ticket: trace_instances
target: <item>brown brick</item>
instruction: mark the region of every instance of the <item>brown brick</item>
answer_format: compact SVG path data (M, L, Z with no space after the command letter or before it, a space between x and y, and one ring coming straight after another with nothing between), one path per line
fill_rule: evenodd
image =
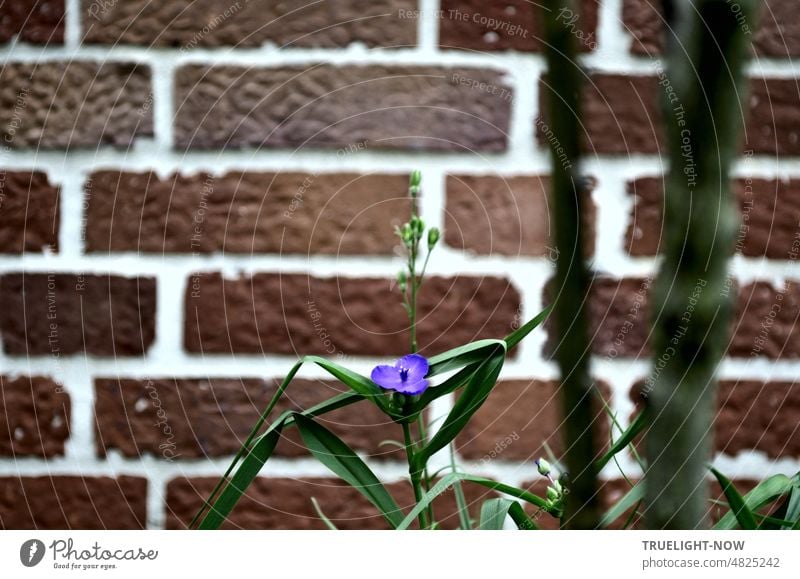
M149 68L138 64L111 62L100 64L94 62L72 61L73 62L6 63L0 71L0 125L4 142L10 147L51 149L58 148L95 147L99 145L129 147L138 136L153 136L152 104Z
M259 529L324 529L325 525L320 519L311 502L312 496L319 502L322 512L340 529L388 529L389 525L378 511L356 490L335 478L315 478L295 479L262 477L255 480L222 528ZM219 479L211 477L191 478L177 478L169 482L167 489L167 518L166 525L168 529L185 529ZM453 529L459 526L453 491L447 491L434 501L435 515L442 528ZM482 502L497 495L493 491L473 484L464 484L464 489L471 515L477 517ZM410 485L404 481L384 485L403 511L408 512L414 503Z
M257 3L244 0L172 0L168 2L152 2L148 0L130 0L112 3L105 11L97 0L83 0L84 41L89 43L112 44L130 44L178 48L183 51L199 48L234 46L238 48L257 47L271 42L281 47L344 47L357 41L371 47L394 47L413 46L416 42L416 0L326 0L310 3L300 0L276 3Z
M6 172L0 169L0 253L19 254L30 252L37 252L47 249L58 252L59 214L59 200L60 190L58 186L51 185L46 174L42 172Z
M64 454L64 445L69 436L69 426L71 405L69 396L62 387L49 378L41 376L27 376L13 377L0 375L0 455L17 457L26 456L35 456L48 458Z
M487 2L479 0L443 0L441 4L441 14L439 26L440 44L441 48L457 48L478 51L541 51L543 47L542 39L543 35L542 6L522 0L507 0L503 2ZM575 36L578 49L587 53L597 47L597 31L599 0L580 0L580 14L565 10L559 14Z
M48 476L44 477L0 477L0 529L112 529L131 530L144 528L146 521L147 481L143 478L128 476L117 477Z
M617 74L594 74L589 79L583 94L584 148L589 154L620 155L637 153L656 154L665 152L665 142L660 100L660 91L657 77ZM799 155L800 149L800 95L794 79L755 78L751 81L742 149L760 155ZM537 120L536 133L540 144L547 145L549 126L547 122L546 105L549 90L545 76L540 83L540 110L545 111L544 119Z
M306 67L250 68L219 66L187 65L177 70L175 96L176 109L175 136L177 145L182 148L255 147L397 149L475 151L501 151L506 150L510 116L510 88L499 71L488 69L456 69L431 67L341 66L323 64Z
M782 288L776 288L769 282L759 281L740 288L734 283L730 291L734 298L734 312L727 355L734 357L764 357L772 359L795 359L800 357L800 333L796 321L800 315L800 283L791 279ZM639 358L650 355L648 339L651 322L649 291L649 280L634 278L616 279L598 275L593 282L589 304L590 334L593 338L593 354L613 358ZM551 354L556 344L551 322L545 324L549 332L544 354ZM546 286L544 296L548 303L553 290L551 280ZM690 295L685 299L688 306Z
M276 392L279 384L278 380L208 378L204 379L155 379L151 380L100 378L95 380L96 451L100 457L110 450L119 450L124 456L135 457L148 453L167 459L213 457L235 454ZM363 401L317 418L320 423L338 435L352 448L375 458L403 459L404 455L394 447L380 445L385 440L403 441L401 428L387 418L373 403ZM345 390L337 381L293 380L272 414L271 419L285 411L307 409ZM275 452L276 457L300 457L309 455L294 427L286 430Z
M795 17L797 6L793 0L763 0L760 15L752 38L753 48L756 54L769 57L790 58L800 55L800 24ZM658 13L658 3L651 0L624 0L623 11L623 25L633 39L630 50L634 54L650 55L662 52L664 45L664 24ZM754 27L752 22L742 22L746 30L753 31Z
M27 273L11 273L0 276L0 300L5 306L0 313L0 325L5 351L13 355L66 355L81 352L101 356L129 356L144 353L153 342L155 330L156 286L154 278L127 278L110 275L98 275Z
M583 107L584 147L587 152L593 154L617 154L644 153L653 154L661 152L664 143L657 81L656 77L616 74L593 74L587 81L582 99ZM539 143L545 145L549 142L547 134L550 129L547 119L546 106L550 91L547 78L543 77L540 86L540 110L545 111L544 120L537 120L536 131Z
M731 456L748 451L762 451L771 459L800 457L800 385L793 382L742 380L722 380L716 393L717 411L714 422L714 451ZM645 383L641 381L632 387L630 397L640 409L646 398L640 393Z
M342 355L401 355L408 352L407 319L401 305L399 293L390 280L377 278L316 278L300 274L282 274L265 273L225 280L219 273L198 273L187 282L184 343L188 351L211 353L260 353ZM429 355L481 338L502 337L509 333L520 304L520 295L507 279L487 277L483 278L462 276L455 278L432 277L427 279L419 300L419 319L418 336L421 350Z
M739 291L734 322L735 332L729 344L729 355L737 357L765 357L773 359L797 359L800 355L800 327L797 322L800 312L800 284L796 281L787 281L784 287L778 288L767 282L758 281L746 286Z
M408 178L403 175L373 175L234 172L216 177L210 174L174 175L162 179L153 173L132 173L102 171L93 174L86 186L88 204L87 251L94 252L203 253L216 252L234 253L359 254L391 254L398 241L391 225L400 223L400 216L408 214L410 206L407 194Z
M611 358L643 357L650 354L645 342L650 330L649 292L650 285L648 280L635 278L616 279L604 276L596 276L592 283L590 300L588 305L589 331L593 341L592 346L594 354ZM545 346L545 355L551 355L558 343L553 328L552 316L545 324L548 334ZM556 290L551 279L546 285L544 293L545 302L549 303Z
M469 421L456 440L458 452L467 459L490 463L496 461L514 461L530 463L548 454L545 446L549 446L556 456L562 456L564 449L559 430L564 421L559 394L559 385L557 381L529 380L505 380L498 383L484 404ZM594 427L599 441L606 441L609 437L609 420L598 398L598 410ZM610 391L607 385L600 383L599 387L606 402L610 401Z
M749 257L766 257L772 259L795 259L800 247L800 180L739 179L735 183L741 217L741 227L737 232L736 252ZM658 254L663 228L662 213L664 181L659 177L645 177L627 183L628 194L634 196L634 205L626 236L626 248L629 254L639 256Z
M65 0L7 0L0 5L0 42L5 43L17 36L21 41L38 44L62 44L64 39L65 7Z
M452 175L447 177L447 192L444 239L447 244L457 249L465 249L480 255L494 255L547 257L553 261L557 252L551 241L551 228L548 203L549 177L537 176L518 176L512 177ZM583 221L589 256L594 252L596 208L591 197L587 192L586 213ZM591 188L595 180L588 180Z

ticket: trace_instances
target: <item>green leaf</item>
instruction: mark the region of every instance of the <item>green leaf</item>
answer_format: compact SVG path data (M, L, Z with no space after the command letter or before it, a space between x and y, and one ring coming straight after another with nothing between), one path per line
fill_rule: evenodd
M479 530L503 530L506 517L510 515L520 530L534 530L536 526L525 513L524 510L517 501L504 498L493 498L484 502L481 509L480 517Z
M258 438L249 451L244 455L238 468L232 478L222 490L220 495L208 510L199 527L204 530L213 529L218 529L245 491L255 478L274 450L279 440L285 419L289 414L284 414L281 419L272 424L266 433Z
M452 473L444 477L429 490L396 529L401 530L408 529L418 516L435 498L449 489L457 481L471 482L514 497L534 505L541 509L546 510L547 501L528 491L481 477L460 473Z
M430 377L453 370L461 368L470 364L483 362L499 346L506 347L504 340L490 339L484 339L461 346L455 348L443 353L429 358L429 371L427 376Z
M645 492L645 486L644 482L640 482L634 486L613 506L603 515L600 523L602 527L608 527L616 520L637 503L644 498Z
M641 411L633 421L617 440L613 444L609 450L596 462L596 467L599 472L613 457L627 447L634 439L645 427L647 423L646 411Z
M752 512L757 511L789 491L794 484L793 480L783 475L774 475L761 483L749 492L743 497L745 506ZM727 512L713 528L717 530L726 530L735 528L737 523L737 518L733 512Z
M414 406L414 411L418 412L427 407L435 400L454 391L465 384L478 368L481 363L473 363L465 367L439 385L431 387L424 391Z
M311 501L316 513L326 526L330 530L338 530L331 520L325 515L315 497L311 497Z
M188 527L193 528L207 510L212 507L219 512L226 511L223 516L227 516L242 494L246 490L246 486L238 489L228 488L224 504L219 506L217 497L224 485L231 482L229 478L231 474L238 465L240 470L245 462L256 460L255 455L248 453L249 449L253 448L274 429L281 429L285 426L293 424L295 412L286 412L281 415L264 434L256 438L258 432L266 419L267 412L265 411L230 465ZM363 400L361 395L351 392L340 394L301 413L307 416L315 417ZM212 518L209 522L200 528L217 528L223 521ZM264 457L264 463L271 455L274 446ZM294 376L295 372L287 376L287 380ZM270 446L264 447L262 442L261 452ZM268 410L275 406L271 403ZM282 392L280 388L276 398ZM257 467L262 468L263 463Z
M402 520L402 512L394 500L379 480L369 468L342 440L325 428L309 418L296 414L294 420L302 438L308 449L316 459L326 466L335 474L363 494L381 513L394 529Z
M414 455L415 468L421 471L427 460L436 452L451 442L464 427L469 420L485 401L496 383L505 360L505 344L501 341L499 345L495 345L495 351L488 358L481 363L456 401L443 424L427 445Z
M745 499L735 488L731 481L718 471L712 467L711 471L717 479L722 488L731 511L725 515L714 528L733 528L733 525L726 526L730 524L726 519L730 516L731 521L735 518L741 528L745 530L755 530L758 526L751 507L747 503ZM726 521L725 526L720 527Z
M796 530L800 530L800 482L795 482L790 493L789 501L785 517L791 524L789 527Z
M396 414L391 409L388 401L385 395L385 391L378 386L370 379L321 357L315 356L305 356L304 361L312 362L324 369L344 384L363 397L370 400L374 403L386 413L391 416Z
M552 305L551 304L531 320L504 338L508 350L510 350L526 337L534 329L543 323L549 315L552 309Z

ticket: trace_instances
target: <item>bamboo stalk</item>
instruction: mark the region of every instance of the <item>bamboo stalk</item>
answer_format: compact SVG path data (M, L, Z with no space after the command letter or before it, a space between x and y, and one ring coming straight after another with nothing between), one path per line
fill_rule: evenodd
M560 341L554 354L561 373L561 401L565 419L562 429L565 443L565 461L569 474L569 494L565 496L564 527L576 529L590 529L599 526L599 513L597 473L593 461L596 449L592 425L596 416L589 365L589 346L586 308L591 278L583 259L584 238L581 220L584 202L580 172L580 94L582 71L576 57L574 30L569 28L565 13L572 14L574 8L569 0L548 0L543 7L545 38L545 54L548 67L548 121L551 132L548 136L553 160L551 178L551 215L555 230L555 242L557 249L553 318L556 331Z
M727 346L731 308L727 271L736 225L733 196L729 177L731 164L737 153L743 114L741 106L745 89L743 68L747 57L748 38L745 23L753 30L756 0L737 0L738 13L727 0L697 0L676 3L666 2L665 13L677 19L678 38L670 42L666 74L660 74L670 161L665 197L665 239L662 265L654 287L654 367L645 389L650 424L646 438L647 527L651 529L691 529L705 527L708 502L706 478L710 449L709 435L714 414L715 373Z

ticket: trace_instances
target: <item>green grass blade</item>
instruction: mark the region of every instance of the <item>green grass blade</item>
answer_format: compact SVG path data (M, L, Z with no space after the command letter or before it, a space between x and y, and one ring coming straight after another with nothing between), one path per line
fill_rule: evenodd
M468 421L484 402L495 385L505 360L505 343L500 346L496 346L494 353L481 363L456 401L443 424L431 440L414 458L417 468L421 468L431 456L451 442L464 427Z
M644 498L645 492L645 486L644 482L640 482L634 486L614 505L603 515L600 523L602 527L608 527L626 512Z
M730 512L736 519L740 527L745 530L756 530L758 526L757 522L752 511L747 505L744 498L735 488L731 481L713 467L711 471L717 479L722 488L730 508Z
M316 513L326 526L330 530L338 530L331 520L325 515L315 497L311 497L311 501Z
M224 487L218 497L207 511L198 528L205 530L218 529L246 490L258 474L274 450L279 440L285 419L280 419L271 425L267 432L258 438L249 452L244 455L238 468L229 482Z
M496 339L484 339L461 346L455 348L441 354L436 355L428 359L429 365L429 371L427 376L430 377L463 367L471 364L483 362L498 346L506 347L505 341Z
M800 482L795 482L790 492L789 502L787 507L787 511L785 517L789 523L788 528L795 529L800 529Z
M424 391L416 403L414 407L416 413L427 407L435 400L454 391L468 382L481 363L473 363L468 365L446 380L439 385L431 387Z
M363 494L381 513L394 529L403 520L402 512L392 497L370 469L343 441L331 432L311 419L300 415L295 415L295 424L305 444L314 457L327 467L335 474Z
M525 338L533 330L544 322L549 315L552 309L552 305L547 307L535 317L504 338L508 350L510 350Z
M596 462L596 467L599 472L611 459L633 442L634 438L644 429L647 424L646 412L642 411L636 416L634 420L617 440L613 444L609 450Z
M445 492L457 481L471 482L501 493L509 495L529 503L541 509L546 509L546 500L528 491L481 477L460 473L454 473L445 476L432 487L430 491L425 494L422 499L396 528L400 530L408 529L418 516L436 497Z
M791 490L795 482L784 475L775 475L762 482L743 497L745 506L752 512L755 512L782 496ZM727 512L713 528L716 530L727 530L735 528L737 524L737 518L733 512Z
M479 526L479 530L503 530L506 517L513 505L520 505L514 500L503 498L493 498L484 502L481 508Z

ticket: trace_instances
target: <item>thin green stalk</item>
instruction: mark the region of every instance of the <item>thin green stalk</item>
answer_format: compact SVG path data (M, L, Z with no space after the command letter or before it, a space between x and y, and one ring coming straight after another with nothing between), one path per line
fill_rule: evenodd
M459 527L463 530L471 530L471 524L467 503L460 480L454 483L454 493L459 516ZM455 458L455 452L454 445L452 442L449 446L451 472L456 473L457 469Z
M600 524L597 469L593 460L597 448L592 427L595 417L592 382L589 370L589 346L587 312L590 278L584 259L584 233L581 221L585 199L582 192L580 169L580 92L583 73L578 62L573 30L560 15L574 8L569 0L547 0L542 9L545 33L545 52L548 69L547 105L549 129L548 138L552 152L551 203L557 250L553 314L556 333L560 341L554 354L561 374L561 403L564 415L565 461L570 478L563 519L564 527L575 529L594 529Z
M742 21L754 29L755 0L740 0L735 8L726 0L697 0L693 2L665 3L665 15L678 17L669 28L680 31L668 50L667 74L661 78L663 107L670 155L670 170L666 181L664 222L665 240L662 267L653 289L654 314L653 351L658 364L647 381L647 414L650 424L646 437L646 520L649 529L693 529L707 527L707 463L711 455L710 439L716 383L715 373L727 346L732 306L728 282L728 261L733 248L736 225L730 170L737 151L742 120L742 103L746 94L744 71L749 42Z
M412 439L409 424L404 422L402 425L406 447L406 453L408 458L409 472L411 482L415 498L415 503L418 504L422 501L423 495L420 482L420 471L414 467L414 443ZM424 510L418 514L418 519L421 529L426 529L428 525L426 518L426 511Z

